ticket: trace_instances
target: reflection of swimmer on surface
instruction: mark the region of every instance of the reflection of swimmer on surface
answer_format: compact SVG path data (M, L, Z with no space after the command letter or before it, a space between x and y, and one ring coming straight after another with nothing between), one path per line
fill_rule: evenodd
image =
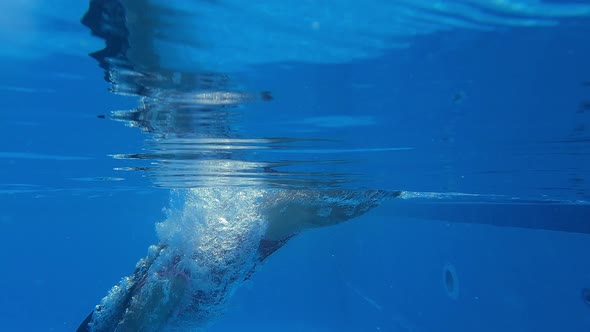
M174 330L201 327L221 311L226 300L241 282L251 276L256 267L284 245L293 237L306 229L334 225L362 215L375 207L384 199L398 196L400 192L370 191L265 191L257 197L247 190L234 190L233 194L231 189L195 189L190 191L181 218L177 219L170 218L160 226L161 245L150 247L148 255L137 264L135 272L116 285L79 327L77 331L161 331L169 328ZM203 202L209 205L209 210L200 211ZM228 220L240 220L233 224ZM240 206L249 208L236 210Z

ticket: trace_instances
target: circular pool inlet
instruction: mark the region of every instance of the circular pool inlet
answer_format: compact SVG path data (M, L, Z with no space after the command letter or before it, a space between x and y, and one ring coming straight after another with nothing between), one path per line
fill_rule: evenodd
M448 263L443 267L443 284L446 292L449 297L454 300L458 299L459 293L459 283L455 267L452 264Z

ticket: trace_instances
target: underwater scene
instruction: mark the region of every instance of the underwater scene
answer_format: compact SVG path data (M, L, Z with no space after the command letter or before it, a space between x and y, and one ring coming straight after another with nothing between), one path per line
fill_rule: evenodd
M8 0L0 3L0 227L3 243L0 253L0 331L154 332L158 331L405 332L590 331L590 129L590 2L581 0L369 0L365 1L121 0Z

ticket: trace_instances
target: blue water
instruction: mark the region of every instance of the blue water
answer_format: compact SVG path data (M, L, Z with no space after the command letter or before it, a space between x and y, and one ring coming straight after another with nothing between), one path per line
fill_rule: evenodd
M582 292L590 287L590 210L589 203L590 137L590 10L588 6L534 1L451 1L436 10L425 1L373 2L365 7L348 1L331 7L308 1L262 6L227 0L219 8L205 2L178 2L169 13L145 5L156 1L124 1L129 18L138 5L145 17L160 18L159 38L152 48L126 54L136 73L224 73L231 83L212 74L213 89L191 88L174 80L141 80L117 67L104 69L88 53L103 49L105 40L90 36L90 28L79 22L89 4L27 2L0 5L9 15L1 19L0 86L0 225L3 243L0 259L0 331L73 331L120 279L130 274L149 246L167 238L153 225L162 220L176 226L170 199L171 188L222 187L230 191L246 187L286 190L400 190L404 193L355 219L334 226L303 231L263 262L223 305L223 312L205 325L208 331L589 331L590 307ZM232 105L193 106L212 101L198 92L235 91L242 99ZM445 284L445 267L454 268L454 296ZM128 20L128 30L147 31L142 20ZM133 108L148 119L142 122L130 120ZM262 101L260 91L271 92L272 101ZM106 83L105 72L121 75Z

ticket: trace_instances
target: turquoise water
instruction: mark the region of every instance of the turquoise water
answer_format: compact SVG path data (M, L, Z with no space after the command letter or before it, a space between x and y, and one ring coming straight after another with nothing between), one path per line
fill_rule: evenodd
M590 267L584 255L590 250L590 212L588 191L590 104L590 5L582 2L514 1L379 1L324 4L313 1L289 1L262 4L239 1L131 1L97 0L77 3L25 1L0 4L1 72L0 221L4 242L1 273L0 324L5 331L58 331L89 330L83 320L90 312L90 330L99 331L587 331L590 326Z

